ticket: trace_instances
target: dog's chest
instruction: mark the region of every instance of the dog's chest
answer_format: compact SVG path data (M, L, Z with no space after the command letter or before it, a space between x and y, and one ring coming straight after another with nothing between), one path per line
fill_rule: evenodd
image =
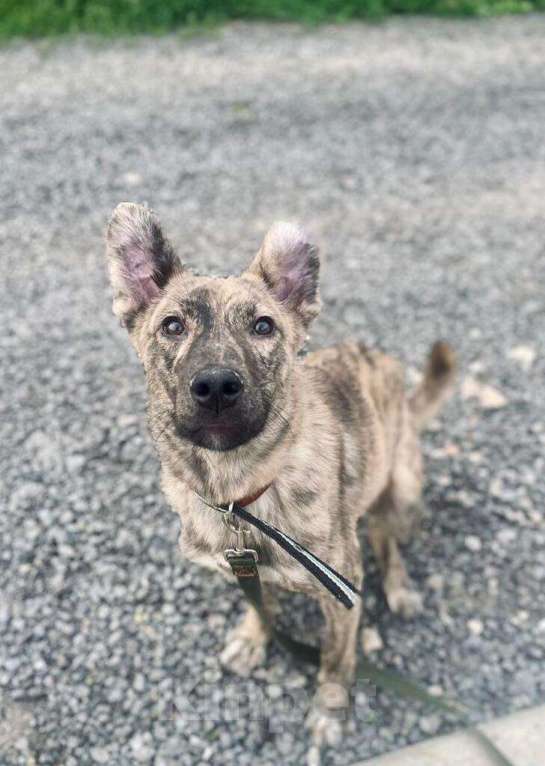
M225 551L237 547L237 535L224 524L224 518L219 512L192 504L191 512L182 519L180 546L184 556L195 563L220 572L224 575L231 576L231 569L225 558ZM273 583L290 590L307 590L309 585L308 573L280 548L277 543L250 527L244 538L245 547L256 551L261 579L265 582ZM251 510L255 515L274 523L278 523L268 498L252 505Z

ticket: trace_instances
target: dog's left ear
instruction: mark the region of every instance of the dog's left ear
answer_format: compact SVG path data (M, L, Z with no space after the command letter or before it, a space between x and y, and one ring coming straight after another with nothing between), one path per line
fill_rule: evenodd
M319 271L320 263L318 249L311 241L304 230L296 224L280 222L273 225L267 234L260 250L247 271L261 278L274 297L288 309L296 313L306 328L320 311L319 284Z

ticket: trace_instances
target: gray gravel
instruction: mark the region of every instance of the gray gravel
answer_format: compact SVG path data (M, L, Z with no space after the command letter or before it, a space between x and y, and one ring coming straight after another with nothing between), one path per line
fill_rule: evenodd
M351 334L386 347L417 369L432 339L447 336L459 350L466 386L425 441L429 470L423 531L406 554L426 602L423 616L407 624L387 613L372 560L366 587L368 623L378 629L385 646L373 656L475 707L481 719L545 700L545 484L544 309L545 257L545 18L528 16L487 22L394 21L383 25L302 30L283 26L232 26L204 40L167 39L112 43L23 44L0 49L1 125L0 243L3 269L0 451L2 466L0 641L0 764L74 765L301 764L307 746L302 727L315 676L272 649L267 667L245 682L223 674L217 661L224 634L242 609L237 591L212 575L182 561L177 552L178 523L160 496L157 463L145 431L143 376L122 332L111 317L100 236L110 209L121 200L148 201L160 212L184 256L201 269L235 271L251 256L268 224L280 217L299 218L314 230L327 255L324 279L325 308L313 337L320 344ZM339 766L425 738L452 725L434 713L360 687L344 743L324 761ZM292 631L320 623L315 608L296 598L290 613Z

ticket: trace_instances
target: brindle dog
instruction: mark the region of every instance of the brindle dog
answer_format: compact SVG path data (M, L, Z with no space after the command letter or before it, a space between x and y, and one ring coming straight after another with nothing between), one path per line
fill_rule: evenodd
M149 424L162 464L162 483L167 499L182 519L181 547L188 558L232 577L222 553L234 543L219 514L204 504L198 494L219 505L267 490L252 504L250 511L286 532L361 588L364 574L356 524L364 514L368 515L370 540L382 570L387 601L392 610L408 617L416 612L421 601L412 588L397 544L408 534L410 510L420 502L423 472L418 432L437 411L451 389L455 365L453 352L441 341L433 346L422 382L411 395L406 395L402 366L392 358L352 341L298 358L310 324L319 312L319 261L317 249L298 226L279 222L270 230L250 267L239 277L216 278L195 276L179 262L151 210L135 204L121 204L114 212L106 235L109 269L114 292L113 311L125 326L145 369L149 393ZM325 620L316 703L310 719L316 744L335 741L339 733L338 717L332 713L346 705L355 667L361 606L346 611L310 574L272 542L253 530L251 544L259 552L260 574L271 599L270 585L307 593L319 601ZM229 638L221 660L237 672L246 674L263 661L269 634L252 606Z

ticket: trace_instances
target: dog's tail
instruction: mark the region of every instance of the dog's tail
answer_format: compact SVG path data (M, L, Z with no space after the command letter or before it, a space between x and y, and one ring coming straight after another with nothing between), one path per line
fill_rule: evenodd
M452 392L457 365L455 352L446 342L438 341L433 346L428 358L423 378L409 398L409 406L413 416L413 420L418 430L422 430L426 425L438 412Z

